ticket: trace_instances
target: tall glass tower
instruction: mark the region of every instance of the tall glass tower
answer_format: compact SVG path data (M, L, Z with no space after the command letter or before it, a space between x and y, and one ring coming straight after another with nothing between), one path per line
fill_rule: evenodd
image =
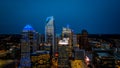
M53 16L51 16L46 19L45 33L45 42L49 43L50 44L52 48L51 47L52 51L52 54L53 58L56 51L55 38L55 27L54 20Z
M30 53L36 51L37 49L36 38L35 34L36 36L35 32L36 33L34 29L31 27L33 26L27 25L23 28L22 34L21 45L21 57L20 64L20 68L30 68L31 66Z

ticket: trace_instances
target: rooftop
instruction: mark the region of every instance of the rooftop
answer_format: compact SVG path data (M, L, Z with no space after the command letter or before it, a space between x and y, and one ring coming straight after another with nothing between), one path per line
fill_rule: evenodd
M31 25L27 25L23 28L23 32L34 31L35 31Z

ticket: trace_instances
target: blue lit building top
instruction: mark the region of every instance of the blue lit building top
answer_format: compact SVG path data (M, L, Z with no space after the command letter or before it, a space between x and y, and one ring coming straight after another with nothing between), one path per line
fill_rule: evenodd
M35 31L31 25L27 25L23 28L23 32L34 31Z
M47 23L51 20L54 20L54 17L52 16L48 17L47 17L46 21Z

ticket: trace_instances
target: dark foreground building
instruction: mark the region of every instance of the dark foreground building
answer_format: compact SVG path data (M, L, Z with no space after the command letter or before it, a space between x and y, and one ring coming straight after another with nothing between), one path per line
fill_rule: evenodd
M95 50L93 53L93 63L95 67L96 68L115 68L115 60L114 56L111 52L111 50Z

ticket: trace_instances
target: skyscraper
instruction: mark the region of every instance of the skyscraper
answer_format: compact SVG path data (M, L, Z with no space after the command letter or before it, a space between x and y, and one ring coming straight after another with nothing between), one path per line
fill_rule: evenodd
M56 51L55 38L55 28L54 19L52 15L50 18L49 16L46 20L45 33L45 42L49 43L52 47L52 55L54 58L55 51Z
M66 38L68 42L67 52L70 58L72 56L72 52L73 46L72 48L73 44L73 33L71 29L70 30L69 26L65 27L64 27L62 31L62 38Z
M62 32L62 38L67 38L69 42L69 44L67 45L72 46L72 42L73 36L72 35L72 31L67 25L66 29L65 27L63 27Z
M37 50L37 46L35 33L36 33L34 29L31 27L33 26L27 25L23 28L22 34L21 45L21 54L20 67L23 68L30 68L31 67L30 54L32 52Z
M81 36L82 34L81 39L81 45L83 49L87 50L88 48L88 34L87 30L84 29L80 32L82 33Z
M75 33L73 36L73 47L78 47L77 44L77 35Z

